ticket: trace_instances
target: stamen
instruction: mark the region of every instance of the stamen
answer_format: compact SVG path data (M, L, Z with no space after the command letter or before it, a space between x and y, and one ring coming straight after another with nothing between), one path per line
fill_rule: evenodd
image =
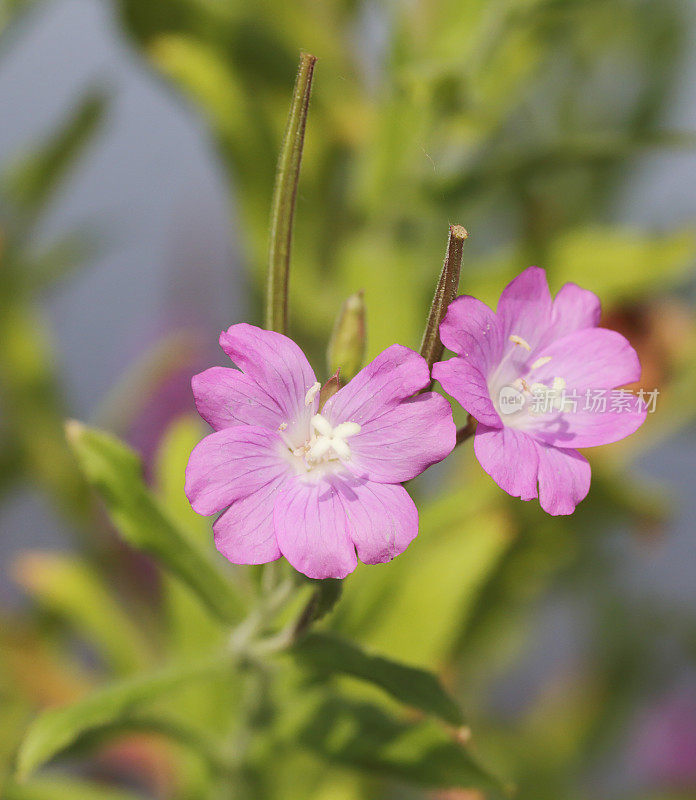
M509 337L509 341L516 345L522 346L525 350L530 351L532 349L528 342L523 338L515 334L511 334Z
M321 389L321 385L318 381L310 387L305 396L305 405L308 406L312 404L315 398Z
M288 422L282 421L277 430L282 440L288 448L292 451L294 446L285 432L288 428Z
M548 356L544 357L540 357L531 365L531 369L534 370L539 368L544 365L548 363L552 360L552 357Z
M556 410L562 412L567 410L568 403L573 403L565 397L566 381L561 377L555 377L550 387L542 383L536 382L531 385L531 394L540 400L540 405L531 409L533 414L548 413Z

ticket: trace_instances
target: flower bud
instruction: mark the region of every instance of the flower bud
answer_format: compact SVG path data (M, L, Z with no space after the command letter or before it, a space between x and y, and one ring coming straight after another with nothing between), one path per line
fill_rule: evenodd
M327 351L327 357L329 373L334 374L340 369L342 383L348 382L361 368L365 357L366 343L365 308L363 292L359 291L346 299L337 317Z

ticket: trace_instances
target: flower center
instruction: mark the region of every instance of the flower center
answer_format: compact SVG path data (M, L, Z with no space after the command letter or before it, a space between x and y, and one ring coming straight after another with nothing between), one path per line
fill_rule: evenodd
M351 456L350 446L346 440L360 431L362 426L354 422L343 422L334 427L325 417L318 413L311 418L309 436L305 442L299 447L294 447L284 438L282 426L279 430L293 456L301 461L306 471L310 471L319 466L333 462L349 460Z
M512 388L518 392L523 398L521 405L528 404L529 413L535 415L552 413L556 411L562 412L573 409L573 399L566 397L566 381L561 377L554 377L551 386L536 381L530 385L526 379L521 377L512 383ZM536 368L532 364L532 369Z
M537 358L530 364L527 359L533 348L521 335L512 334L507 338L513 346L506 353L488 382L494 406L507 426L520 427L528 420L528 414L536 415L567 411L569 401L565 398L566 381L560 376L554 377L551 386L534 379L534 372L553 360L549 355Z

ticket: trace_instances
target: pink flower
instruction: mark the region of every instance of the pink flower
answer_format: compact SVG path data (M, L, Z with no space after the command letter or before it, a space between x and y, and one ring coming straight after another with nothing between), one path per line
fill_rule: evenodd
M442 342L457 356L434 365L433 376L478 422L474 444L475 454L484 470L507 492L526 501L538 497L543 509L553 515L570 514L589 491L590 463L574 448L608 444L630 435L644 422L646 412L638 398L627 392L611 390L639 379L641 363L628 341L615 331L599 328L600 300L593 293L568 282L552 301L544 270L531 266L504 288L496 313L470 295L457 298L450 306L440 329Z
M696 694L691 686L686 686L675 691L638 719L637 730L630 747L630 764L632 774L641 774L649 783L684 790L696 788Z
M192 386L199 414L216 430L194 447L186 471L186 494L195 511L206 516L227 509L213 524L216 548L233 563L260 564L284 556L299 571L312 578L343 578L356 568L358 558L368 564L387 562L403 551L418 533L418 510L401 484L450 454L456 440L450 405L442 396L429 392L412 397L431 380L425 360L415 352L396 344L389 347L319 409L320 386L302 350L286 336L239 323L221 334L220 345L242 371L216 366L193 377Z

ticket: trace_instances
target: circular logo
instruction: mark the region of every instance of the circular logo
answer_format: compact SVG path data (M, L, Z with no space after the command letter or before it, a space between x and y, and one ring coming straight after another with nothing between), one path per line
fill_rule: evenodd
M498 407L500 413L504 415L509 415L518 412L524 407L525 399L524 394L511 386L503 386L499 392Z

